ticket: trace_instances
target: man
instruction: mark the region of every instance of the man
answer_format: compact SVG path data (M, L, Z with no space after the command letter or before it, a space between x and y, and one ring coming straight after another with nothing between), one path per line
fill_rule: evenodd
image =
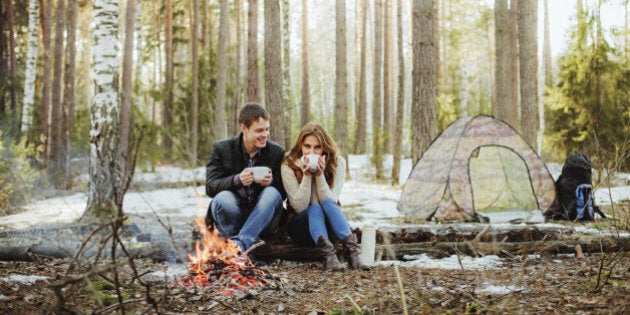
M236 136L216 142L213 146L206 168L206 194L213 199L206 215L206 223L211 226L213 220L221 235L232 239L243 252L259 241L259 236L272 234L277 227L282 214L285 195L280 172L280 166L284 156L285 150L275 142L268 140L270 124L269 115L265 109L257 104L246 104L239 113L239 121L241 133ZM271 173L267 175L258 182L254 182L253 171L253 166L265 166L271 168Z

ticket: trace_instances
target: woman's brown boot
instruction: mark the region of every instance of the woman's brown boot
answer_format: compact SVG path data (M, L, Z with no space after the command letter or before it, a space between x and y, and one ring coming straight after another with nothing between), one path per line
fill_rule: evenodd
M317 247L318 247L323 259L323 264L325 269L336 271L344 270L344 266L340 263L337 257L335 248L331 242L323 236L319 236L317 243Z
M350 266L354 269L369 269L369 266L363 264L360 258L359 253L360 253L359 248L357 241L356 235L353 233L342 240L342 243L346 260L348 261Z

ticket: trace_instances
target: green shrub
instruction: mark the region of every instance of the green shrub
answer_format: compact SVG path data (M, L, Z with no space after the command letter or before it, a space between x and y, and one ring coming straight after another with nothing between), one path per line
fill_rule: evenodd
M37 151L35 145L31 144L27 144L25 139L17 143L13 143L8 137L3 137L0 131L0 214L4 215L8 214L17 207L29 201L36 181L39 177L39 173L36 169L32 168L30 162L36 155Z

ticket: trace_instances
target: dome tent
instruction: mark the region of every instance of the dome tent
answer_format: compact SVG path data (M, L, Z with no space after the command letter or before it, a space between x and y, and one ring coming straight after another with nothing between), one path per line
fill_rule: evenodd
M404 186L398 205L398 211L426 220L449 221L454 220L479 221L478 211L532 210L539 209L544 212L551 207L555 197L555 186L552 176L540 158L516 131L505 122L491 116L482 115L473 117L461 117L446 128L431 144L411 172Z

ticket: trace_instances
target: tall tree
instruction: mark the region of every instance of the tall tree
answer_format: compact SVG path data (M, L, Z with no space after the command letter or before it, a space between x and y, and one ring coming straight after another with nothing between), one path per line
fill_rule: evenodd
M412 50L413 55L412 84L412 116L414 120L412 127L412 165L416 164L433 139L437 134L437 117L436 110L437 96L438 64L437 33L435 20L437 16L437 11L433 0L414 0L413 7Z
M247 102L260 102L260 95L258 77L258 60L257 37L257 28L258 30L257 19L258 11L257 0L249 0L248 5L248 34L247 57Z
M24 137L32 125L33 115L33 110L35 95L35 83L37 68L39 25L39 0L29 0L29 16L28 39L28 46L27 51L24 90L24 96L22 112L21 128L22 136Z
M191 68L192 75L191 90L191 95L192 99L191 104L190 142L191 142L190 150L191 166L197 166L198 147L199 111L199 41L200 25L201 25L199 17L200 17L199 10L200 12L199 0L192 0L191 37L191 49L192 59ZM221 126L224 126L223 121Z
M172 139L170 135L170 128L172 117L173 95L173 16L173 5L172 0L165 0L165 12L166 16L165 21L165 66L164 75L165 79L164 84L164 93L166 94L162 106L162 145L168 153L172 147Z
M393 162L391 179L392 177L392 186L398 185L400 180L399 178L401 161L402 149L403 120L404 108L405 82L405 65L403 47L402 7L402 0L398 0L396 8L397 22L397 47L399 68L398 69L398 89L395 124L393 130Z
M90 134L91 152L89 172L89 183L87 207L82 219L87 221L112 219L122 211L122 202L124 194L120 187L121 179L121 171L117 162L118 142L118 125L120 108L118 99L117 82L119 68L118 53L118 45L111 45L118 41L118 0L95 0L93 13L94 17L94 41L93 52L95 93L90 110L91 129Z
M75 86L76 38L77 22L78 0L69 0L67 8L67 35L64 78L64 94L63 98L65 106L62 119L64 126L62 136L62 154L64 161L63 169L65 170L66 185L69 185L70 173L69 162L72 145L72 136L74 129L75 99Z
M519 67L520 79L521 110L522 132L524 139L537 151L538 143L537 139L540 126L539 114L537 74L538 57L537 23L538 5L536 0L520 0L518 5L519 9L518 23L519 29L519 49L520 63Z
M364 154L366 149L366 139L367 117L366 75L367 67L367 17L369 10L369 0L362 0L363 4L361 28L361 32L360 65L359 69L360 73L359 78L359 99L357 109L357 120L354 138L355 138L354 154Z
M42 96L40 116L40 126L43 137L41 156L46 161L48 157L49 131L49 119L51 99L51 91L53 80L52 81L51 70L52 59L51 52L51 39L52 25L53 7L52 0L43 0L45 7L45 11L43 21L43 58L42 89Z
M243 99L242 68L241 64L242 58L242 47L241 30L242 0L235 0L235 13L236 17L235 21L236 35L236 47L235 51L236 55L236 63L235 61L236 75L235 86L236 94L234 107L234 111L232 113L232 117L227 118L228 126L228 133L234 134L239 132L238 117L238 113Z
M214 123L213 121L214 139L216 140L223 139L226 135L226 127L225 106L227 79L227 46L229 30L229 15L228 0L221 0L219 28L219 37L217 59L217 91L216 102L214 110Z
M307 0L302 0L302 79L301 104L300 127L304 125L309 122L310 118L310 104L309 71L308 48L308 43L309 39L308 32L308 9Z
M392 7L391 0L385 0L383 4L384 11L383 15L384 21L384 38L383 61L383 109L382 132L383 139L382 148L383 152L391 153L391 138L393 118L393 108L392 104L393 90L392 78L393 66L392 58L393 48L392 23Z
M495 80L495 94L493 108L494 115L505 120L513 126L517 127L518 117L518 111L512 108L513 102L512 85L514 82L511 75L514 70L512 66L512 57L514 57L511 53L513 50L511 44L511 22L515 22L510 19L510 10L508 6L507 0L495 0L495 49L496 53Z
M375 175L377 179L382 178L383 158L383 131L382 127L383 111L383 102L382 98L383 92L383 78L382 76L383 64L382 60L383 56L383 0L376 0L374 11L374 56L373 79L372 120L372 163L377 171Z
M121 102L119 132L119 153L121 158L120 167L125 177L130 170L127 169L129 158L129 141L132 122L131 115L131 106L133 95L133 84L132 86L133 67L134 39L136 0L128 0L127 4L125 20L125 31L123 56Z
M292 145L293 139L291 135L292 126L291 125L293 107L291 103L291 98L290 94L291 90L290 62L291 58L290 53L290 0L282 0L282 47L283 51L282 58L283 65L282 70L283 90L284 116L285 148L290 148Z
M284 112L285 106L283 94L281 34L280 16L280 5L279 0L265 0L264 5L265 27L264 31L265 53L264 63L265 67L264 73L265 89L265 106L269 112L271 128L270 135L270 139L280 144L285 144Z
M348 122L347 116L348 108L347 102L348 96L347 67L347 50L346 27L346 11L345 0L336 0L335 15L336 13L336 38L335 89L335 138L342 156L348 161L348 152L347 148L348 136L347 132Z
M10 105L12 117L18 118L17 111L16 88L17 90L16 64L15 51L14 19L13 4L11 1L8 1L7 5L8 37L8 53L9 83L9 92L11 105ZM17 137L18 131L19 121L16 119L13 123L12 133Z
M53 80L51 116L50 153L49 158L53 164L50 168L53 182L57 188L61 188L64 184L63 175L65 172L62 168L64 159L61 155L62 141L61 136L63 124L62 119L63 104L61 99L63 82L62 78L63 68L64 34L64 23L66 19L65 12L65 0L58 0L57 5L55 33L54 63L53 76Z
M544 0L544 29L543 52L543 58L544 80L544 87L551 87L553 84L552 61L551 50L550 36L549 21L549 11L548 0ZM544 121L543 119L540 120Z

